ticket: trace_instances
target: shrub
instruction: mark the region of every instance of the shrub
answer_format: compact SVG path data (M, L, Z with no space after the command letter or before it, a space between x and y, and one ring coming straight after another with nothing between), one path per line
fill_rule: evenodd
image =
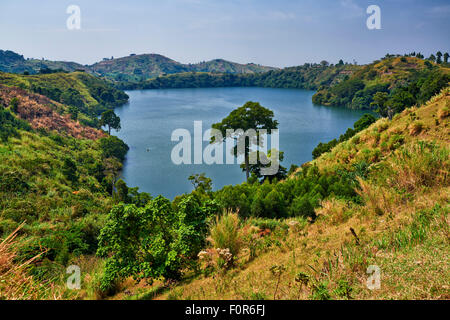
M108 136L110 137L102 138L99 140L100 146L102 153L105 158L114 157L120 160L120 161L124 161L126 153L128 152L129 148L123 141L118 138L114 136Z
M234 259L236 258L241 248L242 244L242 232L240 227L240 223L238 215L234 213L225 213L221 216L216 218L215 224L211 227L210 232L210 240L214 247L224 249L229 249Z
M144 278L157 279L161 277L167 279L179 279L183 268L190 267L201 246L205 244L207 218L216 209L213 202L200 203L194 196L190 195L180 201L178 207L174 209L169 200L161 196L149 201L145 207L139 208L134 205L121 204L114 206L109 214L105 225L100 232L99 241L98 255L107 257L104 275L102 279L101 289L105 290L116 281L132 275L135 279Z
M298 196L300 197L296 197L292 203L291 208L291 215L293 216L297 216L310 217L314 219L316 216L313 205L311 203L307 196Z

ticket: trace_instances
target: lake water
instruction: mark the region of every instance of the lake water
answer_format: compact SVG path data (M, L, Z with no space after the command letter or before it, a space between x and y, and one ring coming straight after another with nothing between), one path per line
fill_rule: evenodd
M365 112L342 108L318 106L312 105L311 98L314 91L293 89L253 88L200 88L196 89L180 89L127 91L130 98L129 103L114 110L121 119L122 130L116 134L130 146L124 166L122 175L128 186L138 186L140 190L155 196L160 194L171 199L177 195L190 192L193 188L188 179L191 174L203 172L212 179L215 190L230 184L239 184L245 181L245 173L240 169L238 164L232 165L204 165L175 165L171 159L172 148L179 143L171 141L172 130L183 128L190 131L193 139L194 121L203 121L203 132L224 118L234 109L242 105L247 101L257 101L263 106L274 111L275 117L279 122L280 151L284 151L284 161L280 164L288 169L293 164L300 165L312 159L311 152L319 142L329 141L345 132Z

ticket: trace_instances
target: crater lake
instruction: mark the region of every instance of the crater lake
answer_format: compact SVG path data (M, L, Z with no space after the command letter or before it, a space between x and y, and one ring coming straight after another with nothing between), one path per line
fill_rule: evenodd
M284 89L245 87L227 88L166 89L126 91L130 98L127 104L114 110L121 119L121 130L115 134L128 144L130 148L123 166L122 177L129 187L139 187L140 191L148 192L153 196L162 195L170 199L178 195L191 192L194 188L188 180L189 175L203 173L212 180L214 191L230 184L239 184L245 181L245 175L236 160L234 165L220 164L183 164L177 165L172 162L171 156L172 150L179 142L170 140L175 129L187 129L191 134L193 160L194 136L194 121L202 121L203 133L214 123L219 122L233 110L248 101L254 101L273 111L279 123L279 149L284 152L284 161L280 164L288 169L293 164L300 165L313 159L311 153L318 143L336 139L357 121L367 111L314 105L311 100L314 91L297 89ZM203 142L204 148L209 142Z

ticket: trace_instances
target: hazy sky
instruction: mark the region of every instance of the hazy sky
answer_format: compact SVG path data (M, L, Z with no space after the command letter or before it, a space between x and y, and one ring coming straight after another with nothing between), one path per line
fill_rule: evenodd
M370 0L213 0L129 0L125 1L105 0L0 0L0 49L9 49L29 57L73 61L89 64L111 56L118 57L136 53L159 53L181 62L186 63L221 58L242 63L252 62L281 67L325 60L335 63L341 58L348 62L368 63L389 53L402 53L419 50L427 55L438 50L450 52L450 1L436 0ZM366 9L371 3L381 7L381 30L369 30L366 26ZM81 8L81 30L68 30L66 26L67 15L66 10L71 3Z

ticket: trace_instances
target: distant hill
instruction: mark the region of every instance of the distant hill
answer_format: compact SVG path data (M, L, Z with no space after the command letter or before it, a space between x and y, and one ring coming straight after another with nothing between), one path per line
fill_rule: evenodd
M64 71L71 72L77 70L88 70L88 68L80 64L74 62L58 61L54 61L34 59L26 59L22 56L12 51L6 50L7 51L0 50L0 71L14 73L22 73L27 72L31 74L39 73L41 69L63 70Z
M206 72L219 73L242 74L247 74L260 73L277 69L275 68L262 66L254 64L241 64L220 59L216 59L211 61L194 64L183 64L159 54L143 54L141 55L133 55L116 59L105 60L94 64L90 66L90 70L97 74L111 80L129 82L145 80L167 75L189 72Z
M178 88L223 87L265 87L305 89L316 90L325 86L332 86L342 81L354 73L360 70L362 66L349 64L327 65L307 63L301 66L284 68L285 69L270 70L266 72L240 73L227 73L202 70L203 64L196 65L200 72L186 72L173 74L169 74L155 78L137 82L129 81L121 82L115 85L122 89L155 89ZM211 61L209 66L218 67ZM225 63L221 65L225 68Z
M166 75L189 72L206 72L219 73L242 74L249 74L260 73L272 70L278 70L276 68L258 65L253 63L245 64L241 64L220 59L194 64L184 64L158 54L142 54L138 55L132 54L126 57L108 59L89 65L82 65L75 62L57 61L30 59L26 59L21 55L9 50L6 51L0 50L0 71L15 73L22 73L27 72L31 74L35 74L46 69L58 70L70 72L81 70L100 76L112 81L129 82L138 82Z

